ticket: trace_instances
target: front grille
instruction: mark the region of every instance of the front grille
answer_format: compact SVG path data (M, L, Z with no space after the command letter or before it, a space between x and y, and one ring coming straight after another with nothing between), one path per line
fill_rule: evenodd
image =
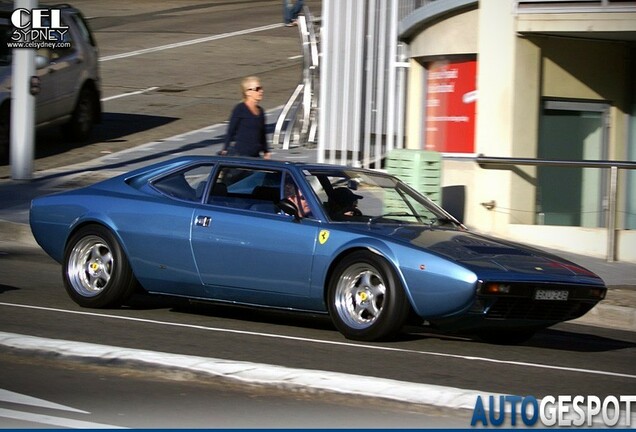
M558 321L568 320L580 317L586 313L594 306L595 302L591 303L578 301L543 301L531 300L527 298L512 298L500 297L495 299L486 312L486 319L520 319L535 320Z

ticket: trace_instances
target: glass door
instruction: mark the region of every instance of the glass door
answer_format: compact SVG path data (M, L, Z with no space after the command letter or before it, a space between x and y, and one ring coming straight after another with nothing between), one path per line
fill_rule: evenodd
M539 167L537 171L537 224L568 226L595 227L603 227L605 223L605 213L607 205L606 180L605 170L597 168ZM540 122L538 158L579 161L590 160L602 160L607 158L608 124L609 104L546 100L543 104Z

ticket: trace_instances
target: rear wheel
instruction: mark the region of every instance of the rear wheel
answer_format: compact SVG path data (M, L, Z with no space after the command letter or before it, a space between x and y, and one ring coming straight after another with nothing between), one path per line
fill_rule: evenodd
M95 100L96 96L94 91L89 87L84 87L81 91L71 119L68 124L65 125L65 132L70 139L77 142L85 141L89 138L97 113L95 107Z
M328 291L328 304L329 312L334 324L343 335L350 339L367 341L391 338L397 334L404 324L409 312L409 304L401 284L390 264L385 260L375 254L365 251L358 251L344 258L337 266L330 281Z
M137 285L127 258L114 235L105 227L97 225L91 225L81 229L72 236L65 251L63 269L63 277L67 293L78 304L83 307L98 308L119 307L132 295Z

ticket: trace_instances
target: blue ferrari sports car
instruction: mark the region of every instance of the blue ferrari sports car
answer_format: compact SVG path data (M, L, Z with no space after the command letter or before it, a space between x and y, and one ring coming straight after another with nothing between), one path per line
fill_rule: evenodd
M582 316L606 296L606 285L597 275L573 263L532 248L471 232L443 209L395 177L378 171L339 166L225 157L188 156L158 163L87 187L34 199L30 211L31 230L40 246L62 265L66 293L81 307L108 308L124 305L136 290L230 304L328 314L338 330L347 338L364 341L387 339L398 334L405 324L427 324L441 330L473 334L493 343L516 343L525 340L539 329Z

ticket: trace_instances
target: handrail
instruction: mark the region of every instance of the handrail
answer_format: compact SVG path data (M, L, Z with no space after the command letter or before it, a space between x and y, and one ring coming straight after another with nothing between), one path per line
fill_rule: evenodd
M589 168L599 168L610 169L610 179L608 187L609 203L608 208L607 227L607 245L606 260L609 262L614 262L616 257L615 254L616 237L617 189L618 169L636 169L636 162L626 161L590 160L575 161L571 160L557 160L525 158L499 157L489 157L480 154L474 159L481 168L488 169L495 167L502 168L520 165L564 167Z
M301 80L279 115L272 138L272 146L278 148L289 149L292 140L301 145L315 143L315 131L317 127L316 117L317 113L317 82L319 70L319 42L314 25L319 20L315 19L306 5L297 21L303 57L303 68Z
M483 168L488 168L484 165L523 165L546 166L574 167L587 168L607 168L616 167L620 169L636 169L636 162L624 161L592 160L584 160L580 161L527 158L497 157L491 157L480 155L476 156L475 161Z

